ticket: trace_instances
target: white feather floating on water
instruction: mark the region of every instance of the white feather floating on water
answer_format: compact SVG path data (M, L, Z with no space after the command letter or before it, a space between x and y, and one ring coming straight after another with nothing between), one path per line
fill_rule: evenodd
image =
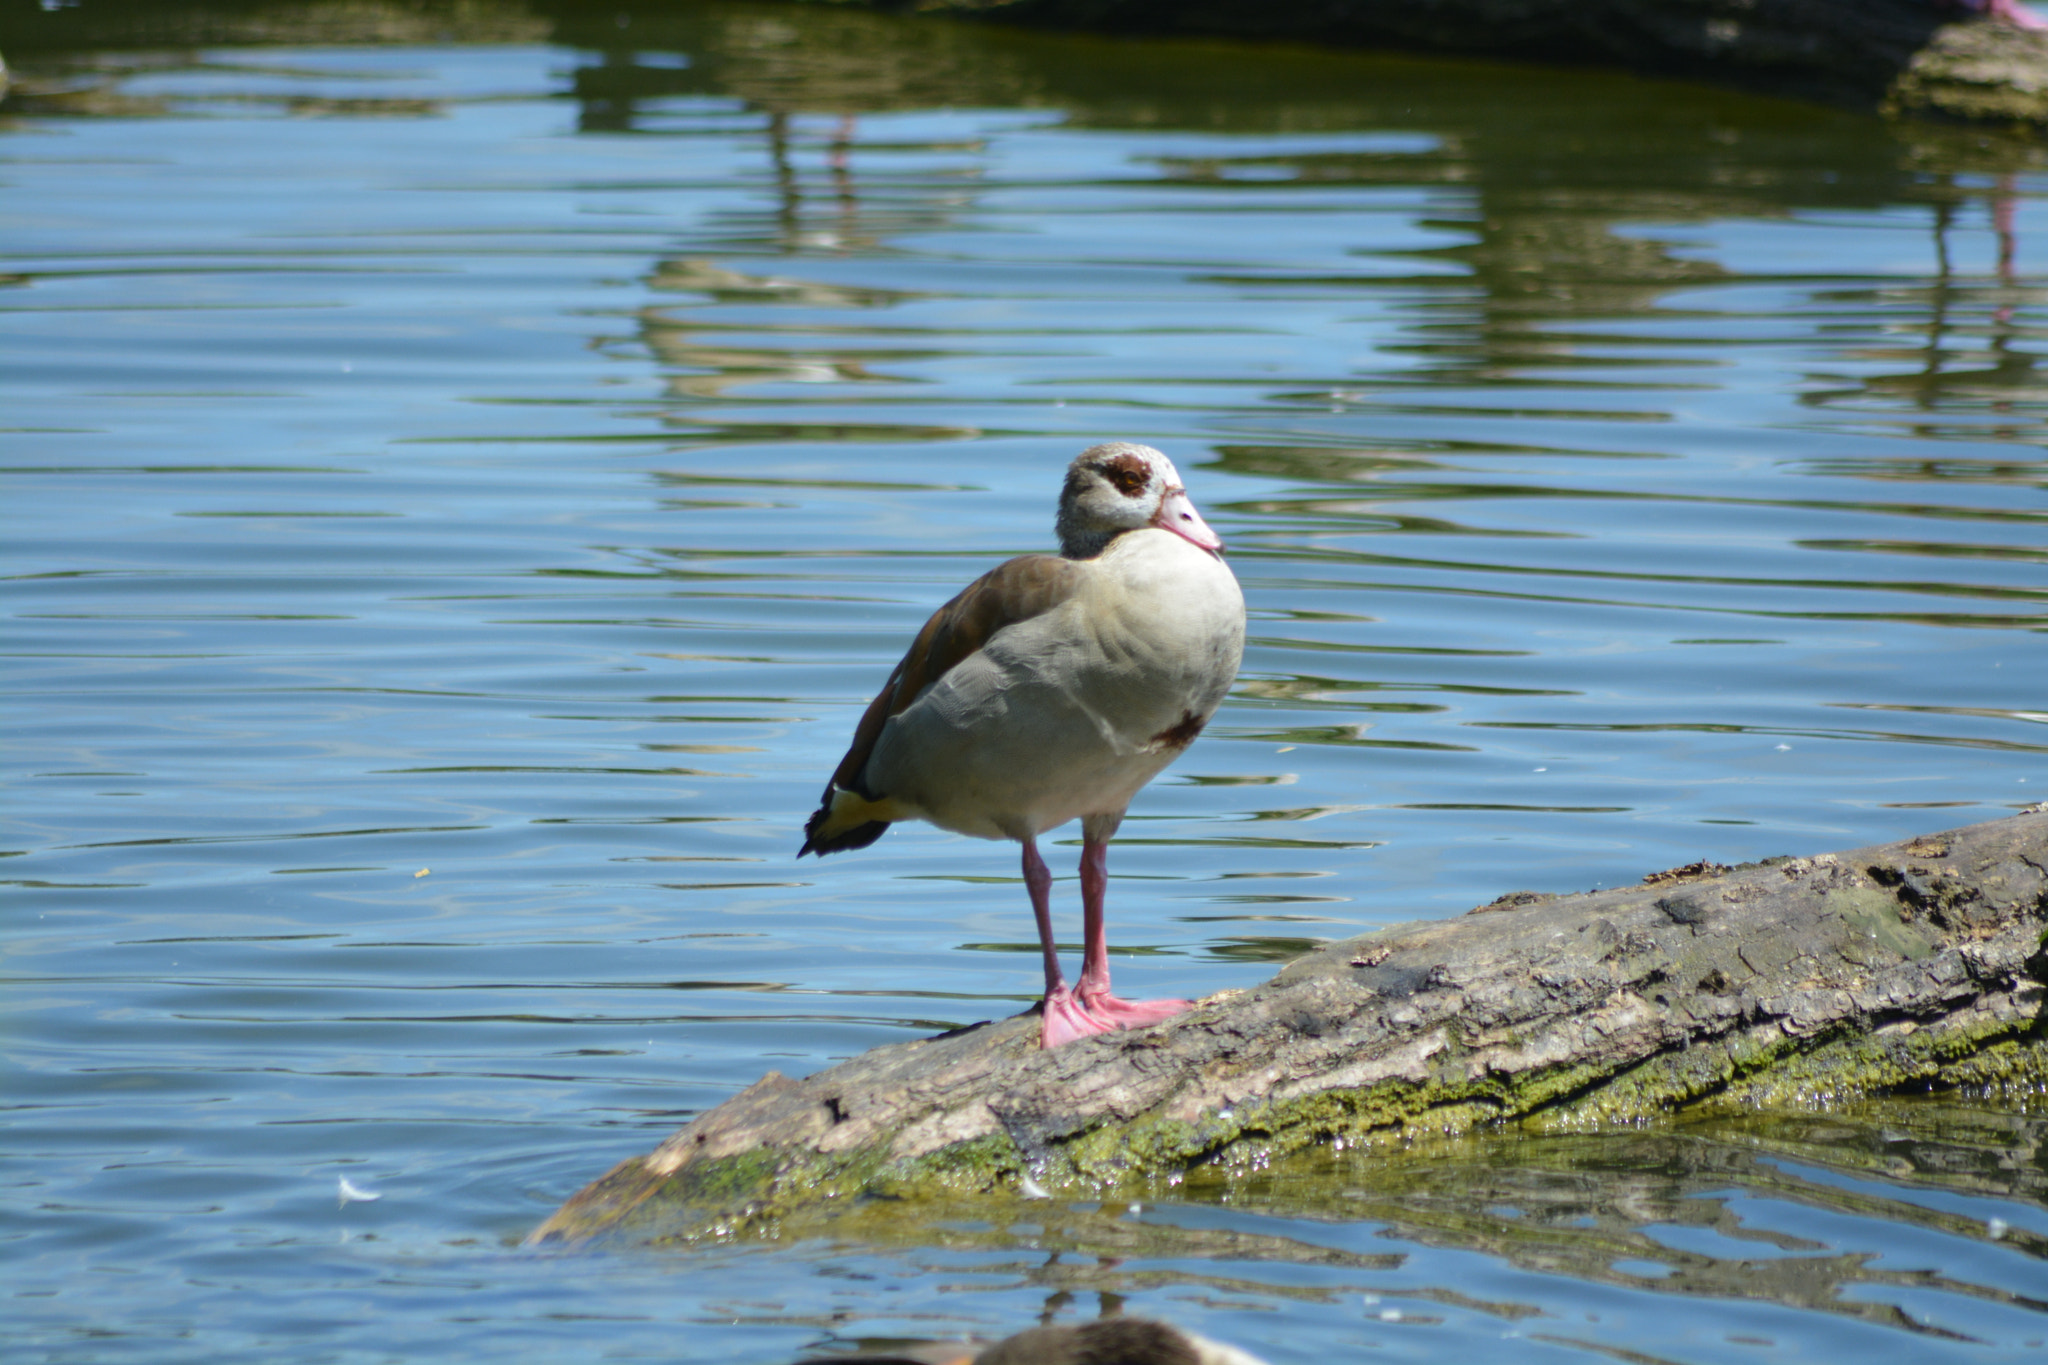
M338 1207L345 1207L352 1202L372 1202L381 1198L381 1192L367 1190L357 1186L344 1175L338 1179Z

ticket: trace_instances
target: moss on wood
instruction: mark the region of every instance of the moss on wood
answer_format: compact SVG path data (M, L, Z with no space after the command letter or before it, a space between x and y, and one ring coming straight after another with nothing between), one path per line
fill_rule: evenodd
M2048 1084L2048 1035L2040 1016L2048 959L2048 813L2038 809L2002 821L1841 854L1652 875L1643 886L1537 899L1504 898L1461 918L1401 926L1310 952L1257 989L1225 993L1162 1025L1039 1051L1030 1015L884 1048L799 1081L774 1073L570 1199L532 1238L544 1242L608 1234L681 1241L766 1231L825 1206L870 1200L1014 1198L1026 1190L1102 1196L1174 1183L1196 1169L1253 1170L1307 1148L1393 1145L1515 1123L1539 1131L1632 1124L1675 1113L1826 1108L1852 1097L1939 1087Z

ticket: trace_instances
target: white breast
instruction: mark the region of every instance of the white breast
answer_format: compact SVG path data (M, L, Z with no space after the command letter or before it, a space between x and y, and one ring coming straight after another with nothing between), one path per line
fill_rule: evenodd
M1094 561L1080 591L1053 611L1003 629L886 725L866 770L872 787L939 826L982 837L1028 838L1081 815L1121 813L1136 791L1175 758L1222 701L1238 670L1244 638L1243 599L1235 578L1219 558L1166 531L1148 528L1121 535Z

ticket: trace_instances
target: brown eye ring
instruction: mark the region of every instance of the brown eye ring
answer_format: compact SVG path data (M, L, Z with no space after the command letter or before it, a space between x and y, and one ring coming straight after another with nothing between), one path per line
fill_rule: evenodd
M1124 496L1134 496L1143 490L1149 482L1149 471L1142 461L1125 454L1107 462L1101 471L1106 479Z

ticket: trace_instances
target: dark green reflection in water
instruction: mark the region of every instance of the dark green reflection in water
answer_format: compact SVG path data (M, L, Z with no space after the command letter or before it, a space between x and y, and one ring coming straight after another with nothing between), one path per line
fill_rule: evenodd
M575 75L586 128L661 130L675 97L727 96L765 114L780 200L774 219L749 230L801 250L805 231L829 222L843 250L884 246L889 237L945 223L943 204L906 202L864 181L849 159L860 114L900 109L997 107L1058 110L1069 127L1289 134L1370 129L1386 150L1157 159L1165 181L1204 189L1382 187L1411 194L1435 185L1471 196L1456 212L1427 224L1463 241L1362 261L1356 275L1222 274L1216 280L1273 290L1350 288L1400 296L1415 325L1407 384L1552 389L1591 369L1611 388L1617 368L1678 362L1599 353L1612 334L1573 326L1646 310L1686 285L1737 282L1721 266L1688 257L1679 224L1924 204L1943 273L1934 283L1817 296L1847 314L1880 305L1912 340L1875 353L1895 369L1807 397L1816 406L1852 405L1864 397L1900 398L1930 412L1951 398L2021 398L2039 386L2036 357L2018 344L2035 337L2009 314L2020 297L2008 225L1995 286L1948 283L1946 239L1965 205L1986 205L2007 221L2014 174L2043 164L2037 147L1972 131L1896 124L1880 136L1864 116L1632 77L1411 59L1193 43L1145 45L945 23L905 24L870 15L713 4L636 20L629 37L599 21L564 21L557 33L605 52ZM840 116L830 189L806 185L792 167L787 119L795 114ZM787 294L789 286L680 262L665 268L664 283L724 298ZM809 285L812 300L854 308L887 306L902 295ZM919 354L864 351L824 359L856 381L870 362ZM637 61L644 47L675 47L693 58L683 69ZM1946 343L1965 334L1987 342L1992 364L1958 355ZM1629 229L1645 220L1662 224L1663 238Z
M1869 1323L1936 1340L1983 1343L1957 1308L1972 1302L2019 1317L2048 1310L2048 1216L2007 1216L2048 1200L2048 1126L2035 1095L1899 1098L1795 1115L1717 1115L1650 1129L1593 1133L1501 1133L1453 1139L1416 1136L1402 1146L1305 1153L1244 1169L1198 1168L1174 1179L1108 1193L1098 1205L1059 1201L872 1203L811 1214L783 1228L785 1238L838 1237L996 1253L1025 1242L1039 1254L972 1262L981 1273L1008 1272L1055 1293L1128 1294L1167 1282L1238 1293L1276 1293L1270 1276L1245 1277L1245 1265L1320 1267L1344 1273L1295 1287L1303 1298L1408 1304L1383 1320L1415 1322L1417 1302L1521 1325L1521 1335L1640 1360L1684 1358L1705 1343L1638 1327L1632 1355L1606 1330L1590 1331L1539 1293L1550 1276L1623 1290L1783 1307ZM1504 1294L1513 1277L1491 1276L1491 1291L1431 1283L1433 1253L1474 1253L1533 1276ZM1895 1227L1912 1252L1887 1252L1856 1234L1872 1224ZM1919 1307L1926 1294L1956 1295L1945 1321L1930 1320ZM1219 1210L1255 1211L1264 1218L1216 1217Z

